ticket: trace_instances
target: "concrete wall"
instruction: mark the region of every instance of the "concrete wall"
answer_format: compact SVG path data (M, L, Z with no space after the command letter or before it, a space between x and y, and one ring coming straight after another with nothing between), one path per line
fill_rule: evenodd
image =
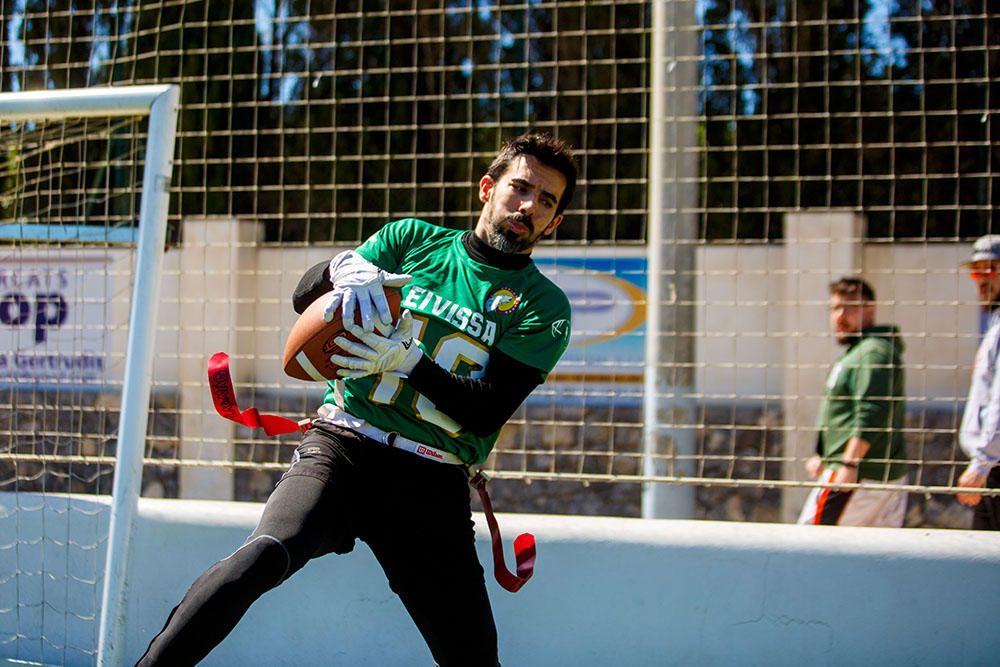
M898 244L860 244L858 262L853 268L841 263L806 266L793 281L786 266L787 245L707 245L698 247L697 332L697 388L706 399L717 401L780 401L785 390L787 365L818 366L823 377L838 348L828 330L826 282L848 272L858 272L872 284L878 297L878 320L900 325L906 349L908 393L912 398L939 404L965 399L969 374L979 337L979 314L974 286L958 265L970 255L970 244ZM801 395L818 394L822 387L821 383L804 385ZM816 348L819 358L803 357L802 346ZM791 307L796 306L800 329L788 320Z
M501 637L501 658L505 665L630 665L993 665L1000 646L994 623L1000 611L1000 535L965 531L898 530L527 515L500 515L511 558L510 538L525 530L537 535L539 553L535 578L515 596L488 582ZM255 605L234 632L203 664L210 666L280 665L427 666L431 658L396 597L390 592L368 549L360 543L352 554L317 559ZM254 527L262 508L260 504L149 500L140 502L128 612L127 660L137 659L191 581L207 566L234 550ZM47 534L58 535L67 526L107 523L106 499L75 500L77 512L65 513L65 500L49 496L52 512L18 511L17 524L23 535L40 535L41 521L48 521ZM103 561L101 547L61 558L55 553L68 542L49 538L44 563L16 562L17 549L0 549L0 571L7 577L19 566L21 574L5 579L0 591L24 587L23 577L43 565L54 568L57 582L69 563L79 558ZM34 655L39 627L30 627L28 614L0 613L0 656L52 660L53 655ZM87 642L88 628L67 628L57 606L48 608L47 642L60 645L71 631L73 645ZM0 506L9 513L42 501L29 494L0 494ZM488 532L481 516L476 516L481 561L489 564ZM93 657L79 651L64 654L66 665L93 665Z

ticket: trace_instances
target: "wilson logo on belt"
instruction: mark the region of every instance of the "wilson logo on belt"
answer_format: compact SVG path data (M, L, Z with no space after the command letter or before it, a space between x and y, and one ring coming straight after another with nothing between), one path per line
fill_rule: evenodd
M422 445L418 445L415 450L417 454L425 456L429 456L438 459L444 459L440 452L431 449Z

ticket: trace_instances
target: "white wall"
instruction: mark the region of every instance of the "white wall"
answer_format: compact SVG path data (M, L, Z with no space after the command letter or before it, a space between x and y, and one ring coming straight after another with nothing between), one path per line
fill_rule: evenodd
M510 538L520 532L534 532L539 544L535 578L513 596L488 582L501 638L501 660L511 666L576 665L582 667L616 665L897 665L994 664L999 644L994 623L1000 612L1000 535L983 532L854 528L526 515L499 515L511 559ZM428 652L399 602L389 590L368 549L360 544L351 555L319 558L257 603L230 637L202 664L209 666L281 665L430 666ZM259 504L143 499L140 504L129 601L126 658L136 660L194 577L237 547L254 526L262 508ZM19 531L36 536L44 519L50 534L61 534L58 523L107 522L106 499L76 500L80 512L19 512ZM0 656L37 660L33 643L0 642ZM66 543L50 539L44 563L60 573L69 559L56 553ZM0 574L37 566L15 561L16 549L0 549ZM50 608L47 642L60 644L67 629ZM488 530L477 514L480 560L489 565ZM11 625L29 617L3 612L0 616L0 637L10 637ZM66 665L93 664L83 653L73 653ZM10 508L14 494L0 494L0 507ZM21 494L22 506L39 500L29 494ZM21 625L21 633L31 636L38 629ZM87 632L77 632L74 642L86 641ZM4 586L19 586L15 576Z
M839 353L826 319L827 293L824 286L806 302L816 306L819 341L805 341L802 334L785 326L785 307L789 305L783 245L740 245L699 245L697 263L701 278L697 283L697 388L707 399L782 399L786 340L791 335L801 342L817 343L827 349L826 358L831 362ZM865 244L861 249L861 275L870 281L878 298L877 311L879 322L899 324L906 347L907 393L911 397L934 402L964 401L968 378L979 337L979 318L974 285L958 265L970 255L970 244L897 244Z

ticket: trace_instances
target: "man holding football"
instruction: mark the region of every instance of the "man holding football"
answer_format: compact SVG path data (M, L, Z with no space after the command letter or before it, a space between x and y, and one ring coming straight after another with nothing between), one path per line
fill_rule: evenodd
M313 557L351 551L357 538L367 543L420 631L438 665L498 665L497 633L474 540L467 467L485 461L502 427L532 390L543 382L569 344L571 308L564 293L540 273L529 256L536 243L556 230L575 189L577 166L571 151L563 142L543 134L526 134L506 142L478 186L483 208L473 231L450 230L413 218L391 222L357 248L307 270L294 293L293 304L298 313L319 298L327 299L326 320L341 316L356 340L338 339L345 353L334 358L342 378L329 384L319 418L305 434L288 468L267 502L258 526L241 547L198 577L140 660L139 665L194 665L226 637L255 599L291 576ZM401 288L403 313L394 324L384 294L384 286ZM361 315L362 327L352 325L356 310Z

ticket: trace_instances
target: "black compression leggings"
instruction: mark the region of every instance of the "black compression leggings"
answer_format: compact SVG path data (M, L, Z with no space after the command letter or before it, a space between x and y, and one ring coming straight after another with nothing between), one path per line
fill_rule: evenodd
M482 569L476 553L467 479L461 468L427 461L403 451L377 444L352 431L322 424L311 427L297 448L293 463L269 498L257 528L241 549L213 566L195 581L138 664L143 665L192 665L207 655L233 628L255 600L300 569L310 559L330 552L347 553L359 537L368 544L386 575L391 589L398 595L423 636L437 664L443 667L494 667L498 664L496 631Z
M303 566L316 551L324 533L313 525L322 515L325 484L314 477L302 475L285 479L272 493L257 527L246 543L230 556L218 562L199 577L169 616L163 629L151 642L145 654L137 664L142 666L163 665L179 666L196 664L229 634L256 599L282 582ZM305 507L313 508L305 514L300 509Z

